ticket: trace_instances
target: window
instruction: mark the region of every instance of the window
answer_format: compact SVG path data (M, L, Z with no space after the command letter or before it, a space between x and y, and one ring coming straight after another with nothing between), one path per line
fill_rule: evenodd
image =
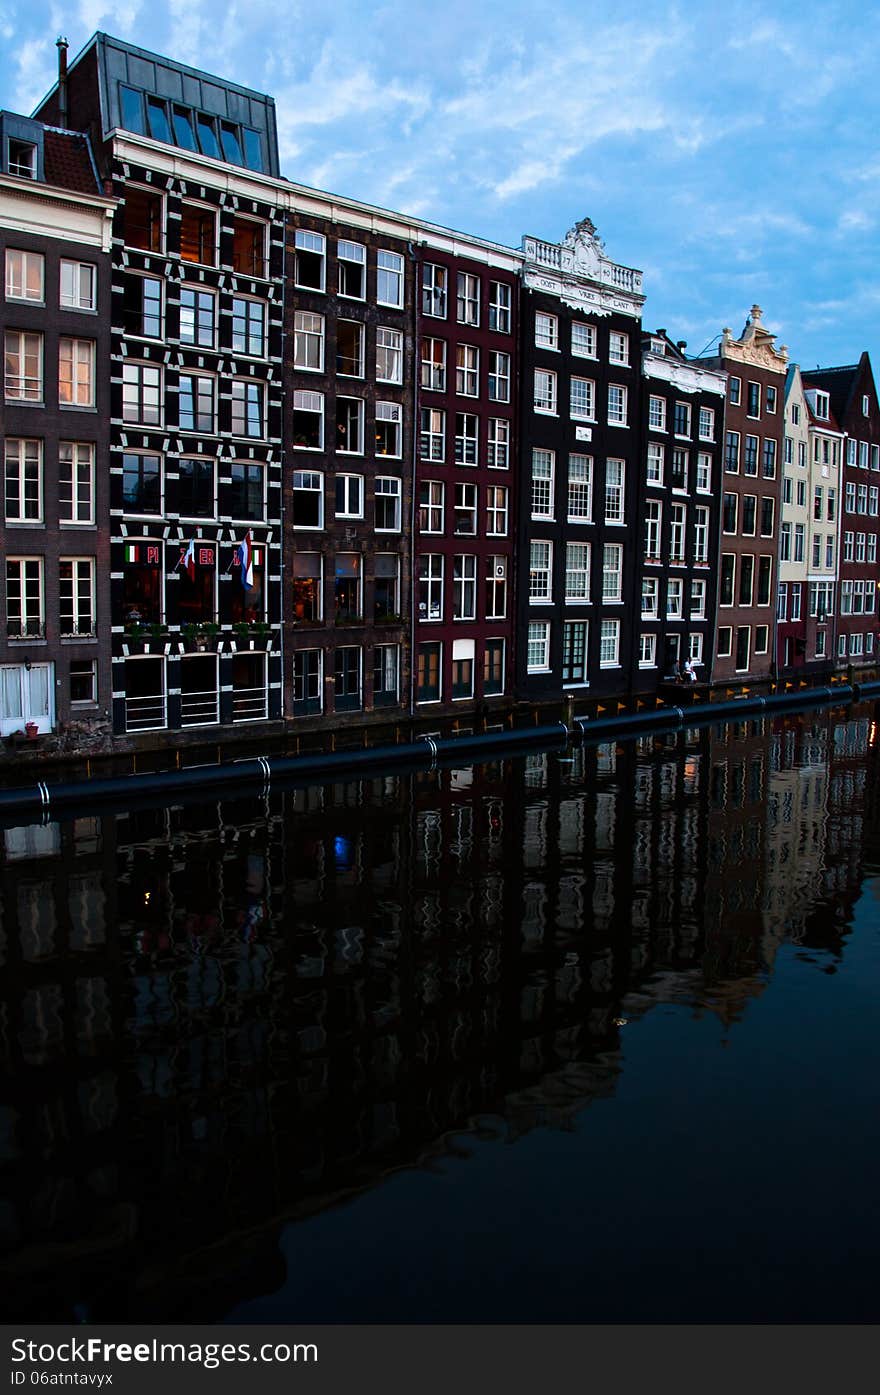
M533 540L530 545L529 603L548 603L552 601L552 569L553 545L550 541Z
M541 413L556 414L557 392L557 376L555 372L536 369L534 373L534 410Z
M294 245L294 280L297 287L319 291L325 290L326 262L326 241L324 236L303 228L295 230Z
M402 407L396 403L378 401L376 405L375 454L399 459L402 454Z
M213 348L215 343L216 299L212 292L188 286L182 286L180 292L180 343Z
M401 503L402 485L400 480L394 477L380 477L375 479L375 528L377 532L399 532L401 528Z
M458 323L474 326L478 326L480 322L480 280L478 276L466 273L459 272L457 276L457 317Z
M363 618L362 601L362 559L360 553L336 553L334 565L334 584L335 620L337 624L346 624Z
M489 468L507 469L509 465L509 448L510 426L507 420L495 418L490 418L488 422L487 439L487 463Z
M770 606L772 593L772 575L773 569L771 557L764 555L759 558L758 569L757 600L757 606Z
M374 619L381 622L398 622L400 615L399 572L399 559L396 553L384 553L380 552L375 555L374 590Z
M697 456L696 483L696 491L706 493L711 492L712 458L708 453L699 452Z
M758 625L755 629L755 654L766 654L768 651L769 637L769 627L766 625Z
M793 463L793 442L792 438L786 435L784 438L784 463L788 465Z
M441 462L445 460L445 445L446 415L445 411L427 408L421 408L420 413L420 458Z
M785 476L783 480L782 495L782 500L783 504L788 505L792 503L793 497L793 481L789 476Z
M496 486L488 486L486 492L486 530L487 536L506 536L508 531L508 491L506 487Z
M600 640L600 668L617 666L619 661L620 624L619 619L603 619L601 623Z
M454 530L455 535L476 535L478 502L477 485L469 483L457 483L455 487Z
M446 341L435 337L424 337L421 342L421 370L420 381L422 389L437 391L446 391Z
M366 289L366 246L340 238L337 245L339 296L364 301Z
M43 334L6 329L5 334L5 398L10 401L43 402Z
M323 528L323 475L319 472L314 471L294 470L293 475L293 528L314 530Z
M37 148L35 144L10 137L8 141L8 150L7 169L9 174L28 179L36 179L37 173Z
M456 394L474 397L479 394L479 350L472 346L459 344L456 351Z
M213 457L182 457L178 464L179 477L178 484L178 512L182 518L214 518L216 514L216 495L215 462Z
M732 405L740 405L741 399L741 379L738 377L731 377L729 380L729 400Z
M610 384L608 388L608 422L612 425L627 425L627 401L628 393L626 387Z
M740 443L740 436L738 432L727 431L725 437L725 470L732 473L738 473L739 469Z
M776 452L777 442L771 438L765 438L763 452L763 477L766 479L775 478L776 472Z
M394 705L399 701L399 645L378 645L374 646L373 701L375 707Z
M554 350L558 350L558 316L536 311L535 318L535 343L536 347Z
M85 660L71 660L69 674L69 698L71 707L91 706L97 704L97 662L94 658Z
M648 562L658 562L660 558L660 534L662 515L662 506L658 501L650 500L645 503L645 557Z
M232 380L230 387L231 397L231 431L234 436L253 438L259 438L264 435L263 412L263 383L251 380Z
M444 557L440 554L421 554L418 559L418 591L419 619L426 622L439 621L443 619L443 601Z
M476 580L477 558L473 555L456 555L454 559L453 574L453 619L458 620L473 620L476 616Z
M649 396L649 428L653 430L665 431L666 427L666 402L664 398L656 396Z
M572 419L594 420L595 416L595 385L593 381L577 377L572 377L570 387L570 415Z
M336 476L335 487L335 495L336 501L335 512L337 518L354 518L361 519L364 515L364 481L362 475L353 475L341 474Z
M61 441L58 448L59 484L59 520L61 524L92 525L95 519L94 470L95 458L94 444Z
M97 284L96 279L96 267L92 264L62 259L60 263L60 303L62 307L80 310L91 311L96 309Z
M203 207L184 203L181 210L180 253L181 259L187 262L208 265L216 265L216 216L214 212Z
M315 623L320 621L323 615L322 580L322 558L320 554L296 551L293 559L294 573L292 587L292 616L294 623Z
M163 209L162 197L154 192L127 185L122 208L124 244L129 247L148 252L158 253L162 251Z
M645 577L642 582L641 615L644 620L658 618L658 593L659 585L657 577Z
M876 485L869 488L869 495L868 512L870 516L877 516L878 512L878 503L880 503L880 491Z
M719 587L719 605L725 607L732 606L734 602L734 586L735 554L722 554Z
M125 276L123 284L123 322L126 332L137 337L159 339L163 337L163 282L155 277L130 274Z
M501 638L486 639L484 654L483 692L485 696L497 695L504 693L505 675L505 640Z
M422 314L427 317L440 318L446 319L446 304L448 272L446 268L437 264L425 263L422 268Z
M718 628L717 657L730 657L732 653L732 628L728 626Z
M6 634L8 638L16 639L43 636L45 620L43 573L43 559L39 557L8 557L6 564L7 610Z
M488 357L489 361L488 372L488 397L490 401L510 402L510 353L490 350Z
M585 684L587 680L586 662L588 631L588 622L584 620L566 621L563 626L562 683Z
M759 437L747 434L745 438L744 463L744 473L752 476L757 475L758 465L758 445Z
M691 407L689 403L684 403L676 401L674 405L674 434L678 436L690 437L691 433Z
M507 611L507 559L501 555L491 555L486 558L486 619L505 619Z
M688 474L689 450L675 446L672 453L672 460L670 476L670 485L675 490L687 490L688 484Z
M690 609L690 620L705 619L706 607L707 584L705 580L699 579L692 579L691 584Z
M555 456L554 452L540 448L534 448L532 454L532 492L531 515L534 518L553 519L554 515L554 490Z
M603 583L602 600L608 603L622 602L622 565L623 549L621 544L605 544L603 551Z
M361 322L339 319L337 323L337 346L336 365L337 373L342 376L364 377L364 367L365 326Z
M783 522L780 531L780 561L791 561L792 530L792 526L790 522Z
M294 449L323 450L324 430L324 394L303 390L294 392L293 417L293 427Z
M214 377L189 373L179 375L179 424L180 430L213 433L215 429L215 393L216 383Z
M693 559L696 564L707 564L709 559L709 509L704 507L697 507L694 511L694 552Z
M748 382L747 387L747 416L754 418L759 418L761 410L761 388L760 384L752 382Z
M59 562L59 611L60 633L62 637L90 637L95 635L95 558L61 558Z
M795 524L794 535L794 562L802 562L804 559L804 538L805 532L804 525L800 524Z
M647 482L662 485L663 483L665 447L658 443L649 443L647 450Z
M150 364L125 361L122 368L123 388L122 418L124 422L148 425L162 425L162 368Z
M293 658L293 702L295 715L307 715L320 713L322 709L322 668L323 652L317 649L295 650Z
M639 637L639 668L648 668L656 666L656 635L651 633L641 633Z
M403 336L402 331L381 326L377 328L376 351L376 379L380 382L403 383Z
M7 248L5 259L5 294L7 300L22 300L37 303L44 303L44 256L40 253Z
M566 546L565 602L585 603L590 601L590 569L591 549L589 543L569 542Z
M670 511L670 562L674 564L684 564L685 557L686 507L681 504L672 504Z
M780 583L777 592L777 604L776 617L778 622L785 622L788 617L788 583Z
M233 222L233 269L240 274L253 277L265 278L268 274L268 270L265 252L266 228L264 224L236 215Z
M258 357L265 356L266 310L265 302L235 296L232 301L232 348L234 353Z
M424 643L419 645L417 656L417 701L421 703L439 701L441 696L441 667L442 645L438 643Z
M95 406L95 344L93 340L76 339L63 336L59 338L59 405L64 406L91 407Z
M737 671L747 671L749 664L750 627L737 627L736 636L736 650L735 667Z
M489 314L489 329L498 332L509 333L511 326L511 287L504 283L492 281L490 285Z
M757 495L744 495L742 501L742 533L746 536L754 536L756 532L757 516Z
M767 413L775 414L777 410L777 389L772 386L767 386L765 390L765 401Z
M122 502L125 513L140 515L156 515L162 513L162 458L157 454L124 453L122 457Z
M713 409L701 406L699 410L699 436L701 440L713 441L715 430L715 413Z
M613 459L609 458L606 463L605 518L606 523L624 523L625 489L625 462L621 459Z
M42 442L35 439L19 439L7 437L5 443L5 523L41 522L43 517L43 475Z
M257 462L233 462L230 469L230 485L227 508L231 517L251 521L262 521L265 517L265 490L266 470L264 464Z
M683 618L683 580L679 578L670 578L667 583L666 614L667 619L677 620Z
M377 253L377 304L400 308L403 304L403 256L380 248Z
M739 585L738 596L738 604L742 606L751 606L753 597L754 557L750 554L743 554L740 559Z
M294 366L299 369L310 371L322 371L324 364L324 316L306 311L296 311L294 318Z
M825 420L829 419L830 407L830 399L828 394L820 391L816 391L815 396L815 415L819 418Z
M528 626L527 645L527 668L529 672L549 670L550 622L530 622Z
M335 650L335 674L334 705L336 711L359 711L362 705L361 688L362 664L362 651L360 646L342 646Z
M573 356L595 358L597 351L597 338L595 326L573 320L571 328L571 351Z
M772 537L774 532L775 512L775 500L771 497L763 496L761 503L761 510L760 533L762 537Z
M465 465L476 465L478 461L478 441L479 417L471 413L457 413L455 420L455 459L457 463Z
M738 509L738 497L736 493L726 491L723 496L722 519L722 531L727 534L733 534L737 533Z
M363 454L363 437L364 403L362 399L357 399L338 397L336 409L336 453Z
M424 533L432 533L441 534L444 530L444 505L445 487L443 483L438 481L422 481L419 486L419 530Z
M616 331L611 331L609 337L609 362L624 365L629 365L629 339L627 335Z

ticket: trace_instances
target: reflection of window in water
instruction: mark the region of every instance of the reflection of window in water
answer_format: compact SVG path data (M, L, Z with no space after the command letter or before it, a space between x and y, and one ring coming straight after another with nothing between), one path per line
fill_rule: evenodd
M547 857L547 807L544 801L527 807L524 820L524 866L531 868L543 867Z
M652 838L652 823L647 820L637 820L634 831L633 858L633 877L636 885L649 885L653 861Z
M548 758L546 753L532 753L525 757L525 767L524 781L527 786L533 788L544 788L546 784L548 764Z
M584 848L584 805L582 796L575 799L562 800L559 807L559 849L563 856L582 855Z
M37 962L52 955L56 947L57 922L54 898L54 887L52 883L24 883L18 886L17 906L22 959L30 963Z
M584 914L584 888L585 878L581 872L560 877L558 887L557 922L560 929L575 932L583 928Z
M439 812L435 810L422 812L418 817L416 831L417 868L425 876L439 871L442 845L442 826Z
M538 882L531 882L526 884L523 890L523 912L521 920L521 943L524 951L538 947L542 943L546 927L546 909L547 901L546 890L543 884Z
M616 791L604 793L598 793L595 798L595 822L596 838L595 845L597 851L608 851L613 849L615 841L616 802L617 796Z
M105 943L105 901L101 872L95 872L71 875L68 881L68 905L71 925L70 946L77 952Z
M614 870L612 865L598 862L595 866L595 877L593 893L593 920L597 928L607 928L614 911Z
M634 806L638 809L648 809L652 800L654 775L653 768L649 766L641 766L636 769L633 796Z
M616 773L617 757L616 743L610 742L599 745L596 749L596 756L597 772L601 774Z

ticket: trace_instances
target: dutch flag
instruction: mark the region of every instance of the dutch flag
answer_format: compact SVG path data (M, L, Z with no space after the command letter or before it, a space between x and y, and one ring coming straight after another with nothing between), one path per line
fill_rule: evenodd
M244 588L249 589L254 586L254 562L251 530L247 531L240 546L241 581Z

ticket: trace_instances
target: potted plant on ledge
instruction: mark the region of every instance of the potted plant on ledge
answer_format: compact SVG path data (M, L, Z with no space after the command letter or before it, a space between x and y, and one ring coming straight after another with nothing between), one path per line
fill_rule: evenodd
M253 621L240 621L233 624L232 629L235 636L238 648L244 648L267 647L271 634L271 628L265 621L255 620Z
M208 621L204 622L187 622L181 626L181 637L186 647L189 652L205 652L216 648L217 638L220 632L220 627L216 622Z

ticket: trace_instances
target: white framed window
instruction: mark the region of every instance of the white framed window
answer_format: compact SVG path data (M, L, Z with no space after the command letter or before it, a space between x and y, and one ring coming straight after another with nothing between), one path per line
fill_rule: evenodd
M628 391L626 387L615 384L609 384L608 391L608 424L613 425L627 425Z
M252 439L261 438L265 435L264 420L264 384L256 379L233 379L229 384L230 398L230 427L232 435Z
M96 705L98 698L97 673L97 659L92 659L71 661L69 670L70 684L69 690L71 707L76 708Z
M421 365L420 384L423 389L446 392L446 341L440 338L428 336L421 339Z
M555 372L540 369L536 369L534 373L534 410L537 412L556 415L557 410L557 376Z
M477 531L478 495L477 485L469 482L463 483L456 482L455 487L454 512L453 519L453 530L456 535L476 536Z
M731 657L732 653L732 627L728 626L723 626L718 629L716 654L720 658Z
M573 321L571 328L571 352L573 356L580 357L597 358L597 336L595 326L583 322Z
M317 471L295 470L293 474L293 512L292 517L294 529L322 530L324 525L324 485L323 474Z
M294 449L309 450L322 450L324 441L324 396L320 393L304 390L298 390L293 393L293 437Z
M213 292L203 287L187 286L180 287L179 340L183 344L214 348L216 340L217 310L217 300ZM161 283L151 278L138 278L137 286L141 323L142 327L152 328L159 332L161 328Z
M645 632L639 635L639 668L652 668L656 666L656 634Z
M500 351L490 350L488 358L488 397L490 401L496 401L506 403L510 401L510 370L511 358L509 353Z
M456 350L456 394L465 396L474 397L479 396L479 350L475 347L459 343Z
M92 637L95 633L96 614L95 609L95 558L60 558L59 563L59 628L62 637Z
M472 700L474 693L474 673L475 641L471 639L455 639L452 646L451 695L452 700Z
M662 443L649 442L647 449L647 468L646 475L648 483L662 485L664 480L665 447Z
M606 463L605 502L605 521L612 524L624 522L625 500L625 462L621 459L609 458Z
M420 620L427 622L443 621L444 558L442 554L421 554L418 558L418 599Z
M6 630L7 637L14 639L43 636L45 627L45 596L43 562L43 557L7 557L6 563L7 603Z
M714 409L703 406L699 408L699 440L714 441L715 437L715 414Z
M476 593L477 559L476 555L458 554L453 557L453 620L472 620L476 618Z
M615 618L601 620L600 639L600 667L605 668L619 666L620 620Z
M161 425L163 408L162 377L162 368L156 365L125 360L122 367L123 387L122 418L124 422L148 425Z
M62 336L59 339L59 406L93 407L95 403L95 341Z
M377 304L395 308L403 308L403 290L404 260L402 255L380 248L377 252Z
M324 235L299 227L295 232L294 240L295 248L295 285L300 288L324 291L326 282L326 240Z
M666 615L667 619L677 620L683 618L683 591L684 583L681 577L670 577L667 582L666 601Z
M611 330L609 337L609 361L614 364L629 365L629 338L627 334Z
M666 400L662 397L652 395L649 398L649 426L651 430L666 431Z
M419 529L421 533L440 534L444 533L445 487L442 481L423 480L419 486Z
M536 347L553 350L558 350L558 330L559 324L557 316L539 311L535 313L535 343Z
M621 544L605 544L603 550L603 581L602 600L607 603L618 603L622 601L622 584L623 548Z
M217 383L214 377L206 374L192 373L180 373L179 378L179 425L182 431L212 433L216 430L216 393Z
M741 401L741 393L742 381L740 377L736 376L730 376L728 385L729 397L731 405L740 405Z
M60 305L65 308L87 311L94 311L97 307L97 269L94 264L66 259L60 259L60 282L59 293Z
M487 536L506 536L508 531L508 487L491 485L486 489L486 508Z
M530 603L552 603L552 578L553 544L546 540L532 540L530 544L530 560L529 599Z
M336 502L335 513L337 518L349 518L362 519L364 515L364 477L360 475L337 474L335 482L335 494Z
M566 547L565 599L569 603L588 603L590 599L590 573L591 547L589 543L567 542Z
M365 300L366 286L366 264L367 260L366 247L362 244L339 238L337 245L338 273L338 292L341 297L361 301Z
M325 316L308 311L296 311L294 318L294 367L301 370L319 372L323 371L324 364Z
M365 325L360 321L339 318L337 322L336 349L336 375L363 378L365 368Z
M446 414L443 409L420 408L420 455L422 459L437 461L445 461Z
M45 260L43 254L37 252L7 248L5 256L5 295L7 300L21 300L43 304L45 297Z
M554 515L555 452L542 448L534 448L532 452L532 490L531 513L532 518L552 519Z
M481 285L479 276L470 273L458 272L457 277L457 323L478 327L480 322L480 303Z
M688 636L688 648L690 660L693 665L702 665L703 657L703 633L698 631L696 632L690 632Z
M704 493L711 493L712 467L712 458L710 454L705 452L699 452L697 456L696 477L696 491Z
M425 263L422 268L422 314L427 317L446 318L448 272L444 266L429 263Z
M572 376L570 384L570 415L572 419L589 420L595 420L595 383L591 380Z
M659 582L657 577L644 577L642 582L641 615L643 620L657 619L659 614L658 608Z
M5 443L4 472L5 523L37 523L43 520L43 445L41 440L7 437Z
M505 619L507 612L507 558L502 555L491 555L486 558L486 619Z
M487 429L487 464L489 468L505 469L509 467L510 424L506 419L489 418Z
M43 336L39 333L7 329L4 336L5 354L5 398L10 401L43 402Z
M593 463L592 457L580 454L569 455L568 471L567 516L569 522L588 523L592 521L592 485Z
M511 287L506 283L491 281L490 286L489 313L489 329L496 332L509 333L511 328Z
M550 631L550 622L529 622L527 640L527 668L529 672L549 671Z
M402 406L397 403L376 401L375 455L400 458L402 454Z
M364 400L359 398L350 398L339 396L336 405L336 453L363 454Z
M696 507L694 513L694 563L705 564L709 559L709 509L705 507Z
M657 500L647 500L645 504L645 557L647 562L659 562L662 514L662 503Z
M563 626L562 679L564 684L587 685L588 620L566 621Z
M398 478L377 476L375 480L375 528L377 532L401 532L402 481Z
M403 336L402 331L388 327L381 326L377 327L376 351L376 382L403 383Z

